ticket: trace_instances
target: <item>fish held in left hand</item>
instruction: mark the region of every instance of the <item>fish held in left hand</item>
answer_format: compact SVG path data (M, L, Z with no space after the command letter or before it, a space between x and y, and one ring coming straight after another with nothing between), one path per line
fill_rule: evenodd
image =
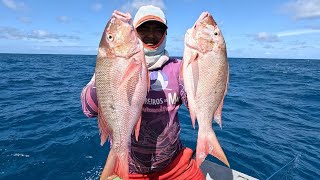
M129 13L123 13L118 11L114 11L104 30L100 43L96 62L95 75L96 88L98 103L98 123L101 135L101 144L103 144L109 136L112 143L106 164L100 178L105 179L115 173L123 179L127 179L129 174L128 161L128 154L131 142L131 134L135 133L136 139L138 139L141 117L141 110L147 94L149 81L148 72L143 51L142 43L137 37L132 24L132 19Z
M183 79L188 100L188 105L193 127L195 127L195 120L197 119L199 126L196 153L196 162L199 167L209 153L223 162L228 166L230 166L225 154L220 145L212 127L212 119L214 118L221 128L221 116L224 99L225 94L226 95L229 78L229 67L227 57L225 42L221 32L211 14L207 12L203 12L200 16L192 28L189 28L185 36L185 46L183 60L182 70L180 75Z

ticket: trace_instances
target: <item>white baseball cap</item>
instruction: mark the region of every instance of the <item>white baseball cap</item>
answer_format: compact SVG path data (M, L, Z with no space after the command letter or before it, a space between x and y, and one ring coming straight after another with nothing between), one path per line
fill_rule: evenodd
M151 5L147 5L145 6L141 6L138 10L134 18L133 22L133 26L136 28L140 26L142 24L147 21L158 21L162 23L167 26L167 21L165 17L164 12L158 7Z

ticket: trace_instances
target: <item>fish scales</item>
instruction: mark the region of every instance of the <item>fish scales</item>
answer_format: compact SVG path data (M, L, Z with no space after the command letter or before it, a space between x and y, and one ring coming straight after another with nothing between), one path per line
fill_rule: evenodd
M212 121L214 118L221 127L221 117L223 102L227 89L229 77L229 67L227 58L225 41L220 30L210 13L204 11L200 16L192 28L188 29L185 36L185 45L181 75L183 79L188 100L188 104L193 127L195 127L195 120L197 120L199 125L196 154L197 164L199 167L209 153L210 154L216 157L228 166L229 164L227 159L212 128Z
M98 101L98 123L101 136L101 145L105 142L108 137L112 143L105 166L100 178L104 179L112 174L116 173L123 179L127 179L129 171L128 168L128 155L131 142L131 135L134 133L138 141L139 129L139 122L141 119L141 110L146 97L149 80L147 69L141 42L137 37L132 25L132 20L130 14L125 14L115 10L105 29L100 42L97 58L95 73L96 90Z

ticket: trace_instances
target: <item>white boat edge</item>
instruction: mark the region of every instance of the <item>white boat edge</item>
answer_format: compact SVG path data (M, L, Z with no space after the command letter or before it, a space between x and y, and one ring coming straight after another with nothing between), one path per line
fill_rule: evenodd
M213 162L212 162L205 160L200 167L202 171L205 175L206 176L206 180L258 180L258 179L240 172L226 167L220 165Z

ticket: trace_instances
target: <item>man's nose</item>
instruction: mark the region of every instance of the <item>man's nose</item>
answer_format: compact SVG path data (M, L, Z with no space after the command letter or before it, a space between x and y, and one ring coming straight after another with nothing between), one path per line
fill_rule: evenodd
M146 36L146 37L150 38L154 38L155 36L154 32L151 31L147 33Z

